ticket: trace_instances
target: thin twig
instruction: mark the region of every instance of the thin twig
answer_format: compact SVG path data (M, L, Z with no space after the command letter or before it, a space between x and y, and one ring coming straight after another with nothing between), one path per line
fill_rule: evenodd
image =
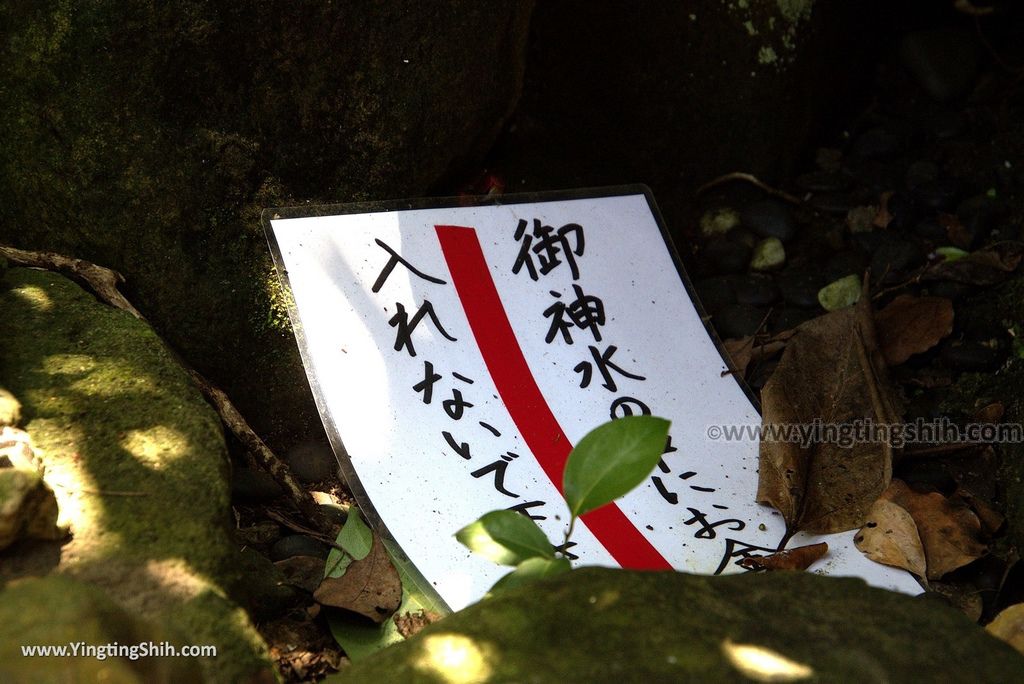
M99 490L87 488L73 488L57 482L53 485L71 492L102 496L142 497L149 496L148 492L134 491L112 490Z
M777 197L797 206L805 207L806 203L801 199L791 194L768 185L750 173L742 172L732 172L720 176L704 184L697 189L695 194L699 195L712 188L725 183L735 181L744 181L749 183L769 194Z
M310 537L329 545L334 548L347 553L346 549L336 543L336 537L329 537L317 531L293 521L286 516L272 509L266 509L265 514L270 518L282 525L293 531Z
M320 507L294 477L285 463L275 456L238 411L224 392L214 386L188 364L168 343L158 336L166 348L217 412L224 423L246 448L245 456L250 466L268 473L284 490L304 516L327 537L336 533L337 527L327 519ZM100 300L116 308L127 312L137 319L148 324L146 318L116 289L125 278L116 271L82 260L46 252L33 252L0 245L0 254L13 264L62 272L91 289Z
M915 285L919 284L923 276L936 264L926 264L917 269L910 278L888 287L877 291L871 296L871 300L877 300L890 293L896 291ZM935 262L939 264L944 262Z
M90 263L86 261L48 252L33 252L0 245L0 255L17 265L67 273L74 280L87 286L106 303L129 313L139 320L146 321L141 313L124 297L120 293L116 287L126 280L119 272Z

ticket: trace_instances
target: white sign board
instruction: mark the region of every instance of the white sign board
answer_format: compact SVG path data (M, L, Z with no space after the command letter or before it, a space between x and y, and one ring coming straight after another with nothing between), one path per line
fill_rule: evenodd
M713 426L761 424L754 405L727 369L692 300L681 267L663 232L648 190L634 187L571 196L505 197L477 205L412 208L343 206L306 210L269 210L265 215L268 235L281 273L294 298L292 319L317 403L350 485L365 510L373 511L416 568L453 610L479 599L508 570L472 554L455 540L453 533L489 510L513 508L535 519L553 541L563 538L568 516L560 494L562 468L571 449L588 431L611 418L646 412L672 420L669 448L647 482L615 503L584 516L567 551L577 564L677 570L707 574L739 572L742 558L774 551L785 533L783 520L773 509L756 504L758 442L712 440ZM820 540L829 542L830 552L813 570L830 574L860 576L878 586L915 593L921 590L909 574L873 563L853 547L853 532L825 537L796 536L788 547Z

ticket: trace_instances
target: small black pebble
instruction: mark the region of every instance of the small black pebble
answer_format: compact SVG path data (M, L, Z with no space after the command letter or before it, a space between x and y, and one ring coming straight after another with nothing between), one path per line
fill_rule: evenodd
M281 537L270 549L270 557L273 562L296 556L309 556L319 558L327 558L329 551L329 547L321 542L304 535L295 534Z

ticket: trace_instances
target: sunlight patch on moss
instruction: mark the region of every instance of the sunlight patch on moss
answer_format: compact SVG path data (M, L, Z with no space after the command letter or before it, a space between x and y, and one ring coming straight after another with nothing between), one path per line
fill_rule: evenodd
M52 310L53 304L49 296L41 287L33 286L26 286L15 289L14 294L36 309L45 312Z
M94 360L89 356L82 354L55 354L47 357L43 362L43 371L52 375L78 375L93 370L96 365Z
M435 677L438 681L447 684L467 684L487 681L494 669L489 661L493 659L493 649L466 636L457 634L436 634L425 638L420 644L420 653L413 664L413 668L425 675Z
M161 591L182 601L188 601L196 598L206 591L213 591L220 596L224 595L208 578L198 573L184 560L179 558L157 559L146 562L145 569L147 576L159 586Z
M189 444L187 438L179 432L163 425L158 425L147 429L129 430L120 441L121 446L140 462L155 470L160 470L173 465L178 459L189 454Z

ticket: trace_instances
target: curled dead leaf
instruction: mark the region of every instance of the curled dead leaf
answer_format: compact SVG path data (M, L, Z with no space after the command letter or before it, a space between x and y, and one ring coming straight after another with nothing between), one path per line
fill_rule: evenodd
M319 604L345 609L365 616L379 624L392 615L399 607L402 597L402 587L400 578L379 538L374 534L371 550L365 558L352 562L341 577L325 577L312 595Z
M886 373L886 365L878 346L868 297L864 297L854 306L832 312L798 326L770 380L762 390L763 426L768 433L776 426L810 427L817 421L834 426L867 419L877 424L897 423L900 413ZM892 448L887 442L858 441L847 448L828 442L802 444L798 441L761 439L757 501L773 505L783 515L790 532L833 533L861 527L871 507L890 483L892 471Z
M821 542L775 553L767 556L753 556L745 558L739 563L742 567L752 570L805 570L822 557L828 552L828 543Z
M868 514L868 520L854 537L855 546L869 558L876 562L905 569L919 577L926 577L926 557L916 524L912 516L905 509L889 500L879 499L872 507Z
M938 492L920 493L913 490L900 480L894 480L882 497L902 507L913 517L925 552L928 579L939 579L948 573L973 561L987 553L987 545L981 542L981 523L978 517L962 500L948 499Z
M927 351L952 332L954 311L951 300L938 297L917 297L910 295L900 295L894 299L884 308L875 314L879 345L888 366L895 366L905 361L915 354Z

